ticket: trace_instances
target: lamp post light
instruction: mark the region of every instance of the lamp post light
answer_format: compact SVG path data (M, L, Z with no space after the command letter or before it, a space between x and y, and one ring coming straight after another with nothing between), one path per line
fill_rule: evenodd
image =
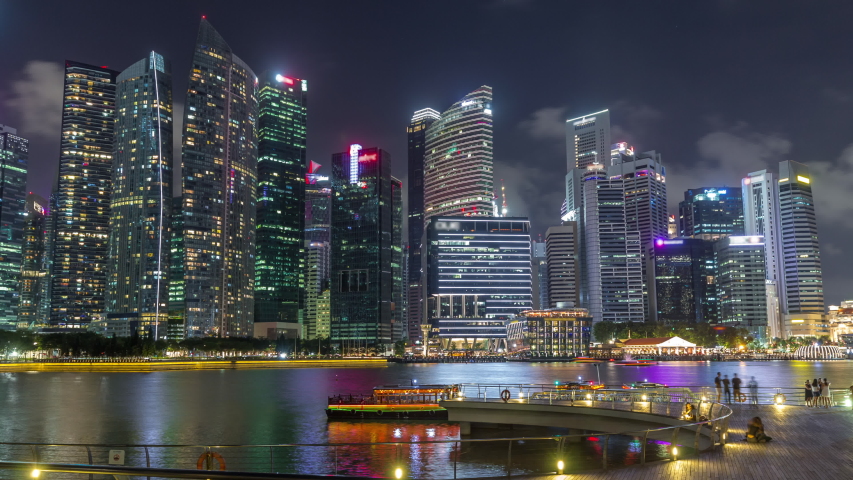
M564 470L565 464L563 460L559 460L557 463L557 471L558 475L562 475L564 474Z

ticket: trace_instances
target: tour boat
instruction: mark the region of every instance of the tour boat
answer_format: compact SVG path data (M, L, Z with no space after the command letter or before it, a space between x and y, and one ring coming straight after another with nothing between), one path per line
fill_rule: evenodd
M597 384L593 381L589 381L585 382L560 382L555 385L556 390L593 390L604 389L606 385L599 383Z
M604 362L604 360L592 358L590 357L576 357L570 362L573 363L600 363Z
M615 365L624 366L648 366L655 365L658 363L653 361L647 360L625 360L623 361L615 362Z
M439 406L439 401L457 398L460 394L458 385L385 385L374 388L372 395L337 395L329 398L328 405L326 412L328 418L335 419L447 419L447 410Z

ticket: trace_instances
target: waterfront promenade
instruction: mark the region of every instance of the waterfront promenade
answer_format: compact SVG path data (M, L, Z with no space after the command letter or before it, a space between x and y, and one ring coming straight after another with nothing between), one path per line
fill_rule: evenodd
M729 439L726 445L690 458L649 463L645 465L571 475L529 476L525 479L572 480L646 480L657 479L690 480L713 479L762 480L775 479L853 478L853 411L848 407L836 407L830 410L791 406L762 405L757 409L744 405L736 405L729 426ZM748 420L754 416L762 417L768 435L774 439L766 444L754 444L743 441Z
M318 368L354 368L387 367L387 361L383 358L345 359L289 360L160 360L130 362L116 362L92 360L56 361L40 362L0 363L0 372L24 372L28 371L53 372L73 371L78 372L90 371L111 372L145 372L179 370L257 369Z

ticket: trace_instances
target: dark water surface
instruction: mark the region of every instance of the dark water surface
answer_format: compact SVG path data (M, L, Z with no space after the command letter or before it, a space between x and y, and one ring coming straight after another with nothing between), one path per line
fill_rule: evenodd
M0 373L0 442L135 444L257 444L367 442L459 439L458 425L449 423L383 421L377 422L327 422L324 411L328 396L340 393L368 393L375 386L384 384L435 383L546 383L598 378L594 364L540 363L503 363L495 364L392 364L386 368L226 370L216 371L177 371L142 373ZM671 362L649 367L625 367L602 363L600 369L601 381L614 386L641 380L676 385L709 385L717 371L746 378L754 376L762 387L798 387L806 378L828 377L835 388L846 388L853 380L853 362L775 362ZM381 469L363 467L365 457L339 452L340 469L356 474L382 474ZM327 467L331 453L320 455L300 455L319 470ZM433 448L429 456L447 460L451 455L453 443ZM419 468L428 475L432 469L418 463L424 456L407 451L413 470ZM391 465L395 453L387 449L375 453ZM541 451L547 456L550 448L546 444ZM477 449L470 450L471 458L477 458ZM596 445L582 447L595 453ZM501 432L499 436L510 436L511 432Z

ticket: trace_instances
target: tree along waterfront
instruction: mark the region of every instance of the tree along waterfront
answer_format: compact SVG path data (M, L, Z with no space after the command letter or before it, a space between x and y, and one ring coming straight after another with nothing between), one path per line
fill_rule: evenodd
M176 356L249 356L279 354L295 355L304 354L326 355L331 353L328 339L308 341L281 338L272 340L245 337L227 338L192 338L179 341L171 340L155 340L151 337L136 335L120 338L102 336L92 332L37 334L30 332L18 332L0 331L0 354L6 359L74 357L113 358Z
M593 326L593 333L597 341L605 343L612 339L643 338L657 338L677 336L702 347L710 347L719 346L731 349L742 347L749 350L760 350L771 348L778 351L791 352L802 346L818 343L825 345L835 345L830 340L829 336L815 337L793 337L789 339L774 338L764 343L753 337L746 328L710 324L706 323L696 324L679 323L675 324L645 323L601 321Z

